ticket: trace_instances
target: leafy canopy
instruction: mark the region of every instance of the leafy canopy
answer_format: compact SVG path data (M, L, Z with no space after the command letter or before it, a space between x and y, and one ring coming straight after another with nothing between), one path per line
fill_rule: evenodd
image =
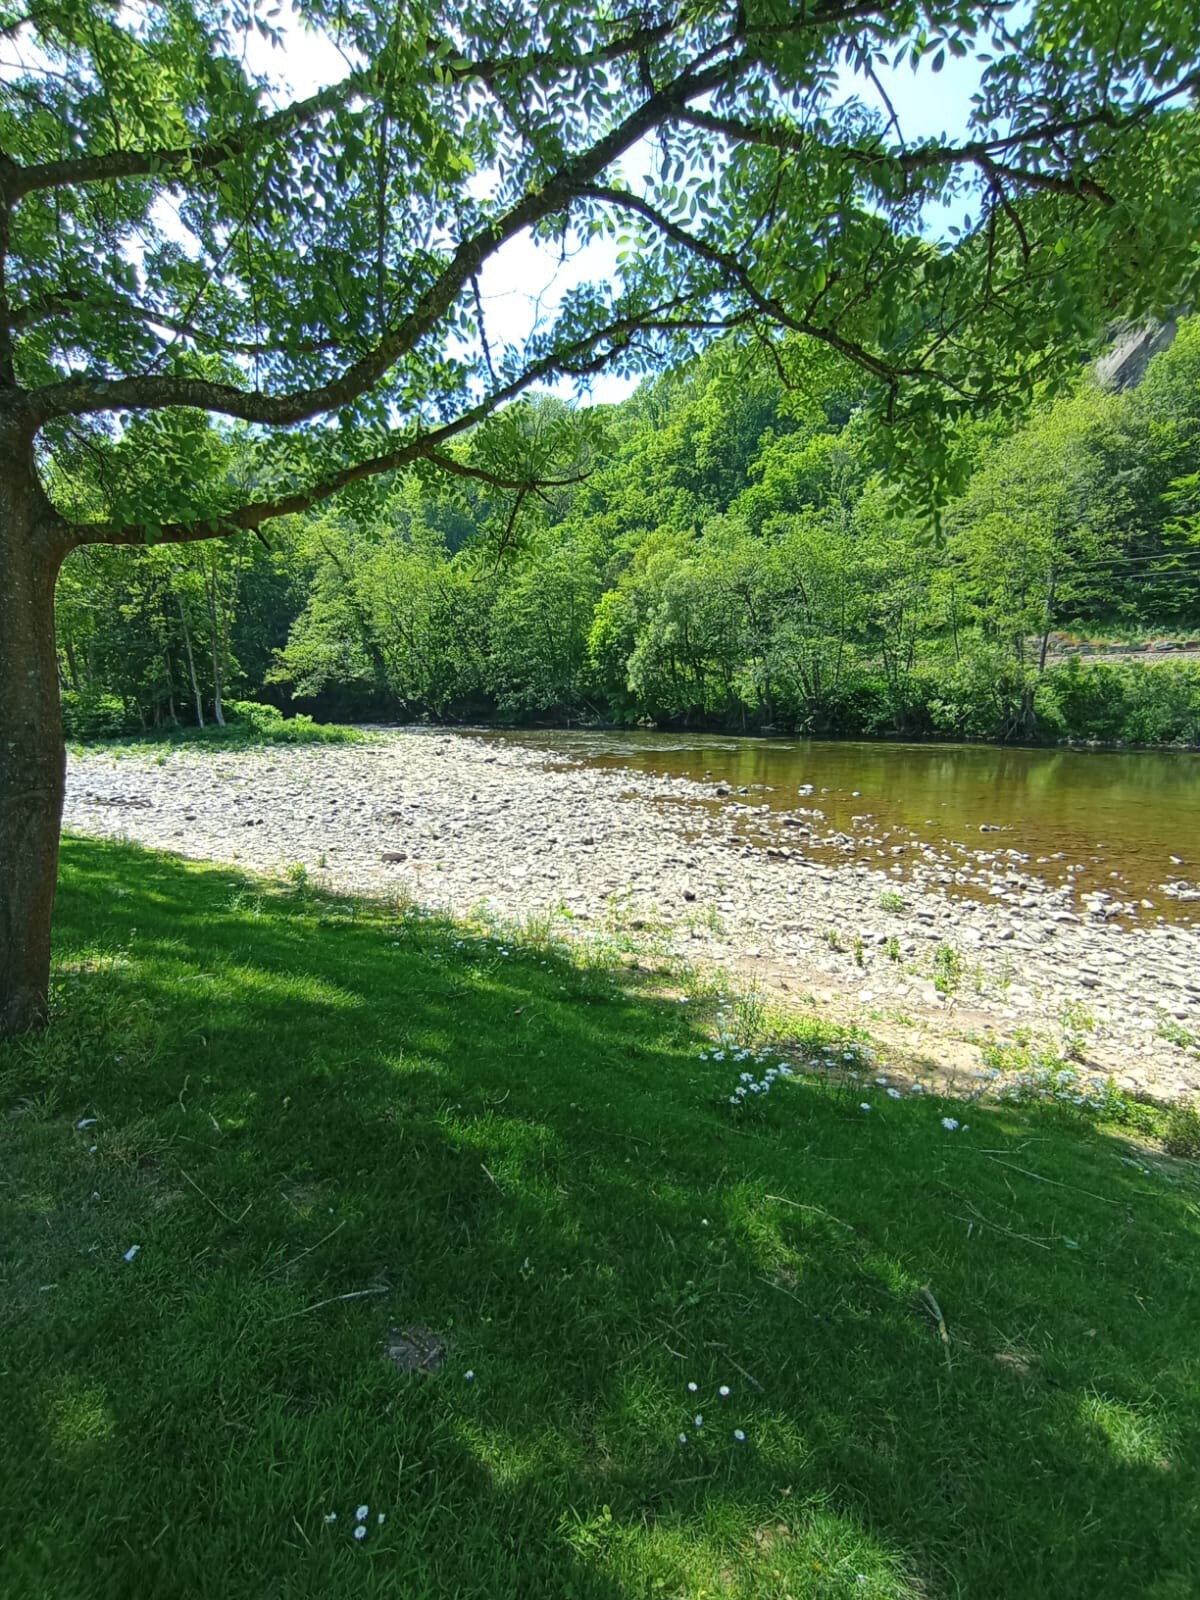
M1024 402L1042 381L1069 370L1112 315L1150 313L1192 292L1200 185L1194 0L1038 0L1026 7L918 0L666 0L637 9L540 0L385 5L375 0L301 0L297 16L335 41L348 63L342 79L304 98L288 98L246 65L246 37L273 28L248 1L2 0L0 98L0 425L33 438L68 543L185 540L249 528L416 461L467 471L451 442L544 379L647 369L727 329L767 347L786 381L802 378L791 353L813 343L859 371L919 477L936 491L951 475L945 424L964 411ZM529 230L571 249L596 235L620 237L620 273L575 289L526 342L489 339L478 286L481 269ZM916 142L847 87L899 62L936 74L949 56L979 60L981 82L963 138ZM498 430L496 459L477 449L470 470L519 497L578 468L574 448L512 450L529 428ZM210 470L222 451L206 435L235 421L253 426L252 453L226 474ZM961 222L937 242L921 226L930 205L951 203ZM140 474L120 461L131 413L155 417L136 436ZM631 182L623 158L649 139L650 175Z

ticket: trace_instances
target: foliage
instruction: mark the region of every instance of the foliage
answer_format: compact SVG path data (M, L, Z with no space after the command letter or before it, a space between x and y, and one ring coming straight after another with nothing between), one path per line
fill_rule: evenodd
M186 640L203 706L213 698L211 593L227 608L225 680L292 694L334 716L510 717L1016 739L1044 738L1190 744L1200 741L1200 667L1189 659L1142 664L1055 654L1064 639L1123 630L1145 637L1187 619L1200 573L1200 549L1180 540L1172 488L1200 466L1200 423L1181 398L1200 386L1200 319L1191 319L1134 392L1103 393L1089 379L1018 427L978 426L964 445L975 461L963 494L945 509L940 540L900 506L878 467L877 437L842 389L805 401L783 389L769 364L719 346L689 371L673 373L610 412L607 444L588 480L560 493L504 547L509 509L476 485L447 495L437 483L406 479L360 508L289 520L270 550L219 552L232 574L212 584L176 553L91 552L67 565L59 633L64 677L90 694L116 694L144 726L193 711Z
M1190 1592L1197 1539L1196 1174L1089 1126L1082 1113L844 1091L825 1068L780 1080L750 1121L728 1107L736 1018L658 998L552 944L270 885L117 845L70 840L65 849L52 1027L0 1049L6 1201L3 1502L10 1514L0 1565L5 1596L95 1600L145 1593L236 1600L268 1594L561 1596L816 1595L905 1600L932 1593L1107 1598ZM351 1536L358 1504L370 1508L362 1549ZM821 1053L801 1032L796 1061Z

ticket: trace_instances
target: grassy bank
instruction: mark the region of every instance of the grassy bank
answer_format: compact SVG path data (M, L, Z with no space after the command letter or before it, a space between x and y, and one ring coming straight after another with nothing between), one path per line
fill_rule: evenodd
M71 840L63 857L55 1024L41 1039L0 1048L4 1207L0 1591L7 1597L501 1597L835 1597L1191 1596L1200 1523L1200 1358L1195 1339L1200 1191L1193 1167L1147 1158L1065 1110L969 1109L921 1096L892 1100L865 1067L859 1082L796 1073L740 1108L728 1103L745 1063L710 1058L715 1003L655 994L553 946L259 884L133 849ZM357 1506L369 1506L366 1538L353 1538ZM726 1034L754 1020L729 1012Z

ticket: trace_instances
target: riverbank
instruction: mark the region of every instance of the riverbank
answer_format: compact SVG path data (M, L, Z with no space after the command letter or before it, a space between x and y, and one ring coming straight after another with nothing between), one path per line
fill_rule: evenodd
M1103 899L1078 902L1070 887L1043 881L986 846L959 872L980 882L959 884L938 860L916 860L903 884L884 868L833 858L810 799L783 811L693 780L615 768L600 770L551 752L431 730L382 734L377 745L212 752L201 749L71 756L66 827L274 873L290 873L339 891L401 896L460 915L482 904L507 919L546 915L581 939L626 937L632 959L639 949L738 972L778 995L863 1026L907 1056L963 1078L1017 1068L1039 1041L1069 1044L1084 1073L1114 1078L1124 1089L1171 1098L1200 1088L1200 928L1184 925L1125 925Z

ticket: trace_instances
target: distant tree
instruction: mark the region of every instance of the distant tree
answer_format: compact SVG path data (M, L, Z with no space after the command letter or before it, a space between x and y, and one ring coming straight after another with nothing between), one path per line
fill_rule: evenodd
M578 464L514 451L503 429L466 464L451 444L541 380L617 366L635 372L730 326L771 346L781 329L819 343L861 369L877 410L902 425L917 472L936 490L948 471L940 424L965 409L1021 400L1046 374L1067 369L1112 314L1141 314L1186 294L1194 261L1200 146L1185 95L1196 87L1194 0L1038 0L1016 9L968 0L663 0L633 9L559 0L300 1L299 16L334 37L350 65L340 82L284 104L245 66L245 34L272 28L246 0L0 0L0 568L0 1036L44 1017L63 776L52 594L61 562L81 545L181 543L243 535L380 475L424 462L525 503ZM497 348L481 324L479 274L508 244L530 231L563 241L623 230L630 235L620 276L576 289L525 346ZM839 72L988 54L970 130L962 139L907 142L898 126L856 100L839 108ZM919 235L921 205L936 199L970 213L948 244ZM634 190L622 179L620 160L648 135L658 142L653 176ZM253 449L226 471L220 463L231 422L253 428Z

